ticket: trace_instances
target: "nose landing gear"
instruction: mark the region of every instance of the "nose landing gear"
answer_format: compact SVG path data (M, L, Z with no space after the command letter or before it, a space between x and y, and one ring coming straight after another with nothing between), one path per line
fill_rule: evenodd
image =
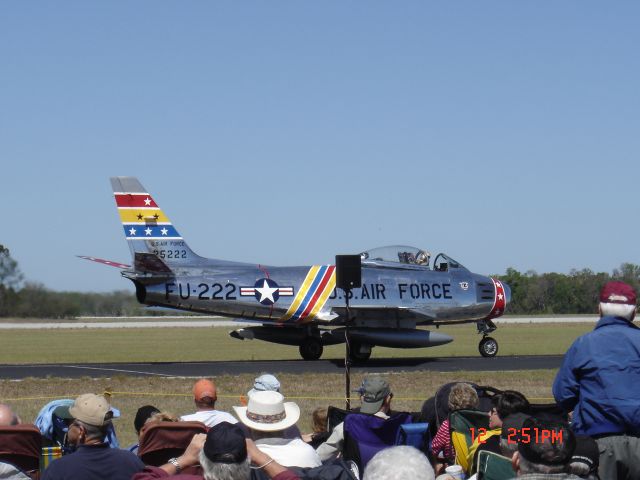
M498 345L497 341L493 338L485 335L479 343L479 350L480 354L484 357L496 357L498 350Z
M478 333L482 334L483 336L478 346L480 354L484 357L495 357L498 352L498 342L492 337L488 336L488 334L496 330L497 326L489 319L480 321L477 323Z

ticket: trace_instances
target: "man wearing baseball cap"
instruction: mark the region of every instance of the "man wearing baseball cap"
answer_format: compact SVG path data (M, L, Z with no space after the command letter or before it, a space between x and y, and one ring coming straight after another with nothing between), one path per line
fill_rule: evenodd
M602 479L640 479L640 391L640 329L633 324L636 312L636 293L632 287L620 281L611 281L604 286L600 294L599 312L601 317L594 330L578 338L566 352L563 363L553 384L553 393L556 400L566 411L573 411L573 429L576 433L596 438L600 449L599 474Z
M115 480L129 480L133 474L142 470L145 466L136 455L128 451L110 447L105 441L105 437L113 416L109 403L103 395L83 394L76 398L68 413L73 419L68 428L67 437L67 442L76 448L75 452L52 462L45 471L42 480L97 480L109 478Z
M194 385L193 389L194 401L197 410L195 413L181 416L180 421L199 421L203 423L208 427L212 427L221 422L237 423L237 421L230 413L214 409L217 398L217 390L213 381L206 379L200 379Z
M372 375L364 378L361 386L358 390L361 396L361 406L359 410L362 413L375 415L386 420L390 418L389 414L391 410L391 401L393 396L388 383L384 378L376 375ZM344 423L337 424L328 439L316 449L316 450L322 461L325 461L335 457L342 451L344 442Z

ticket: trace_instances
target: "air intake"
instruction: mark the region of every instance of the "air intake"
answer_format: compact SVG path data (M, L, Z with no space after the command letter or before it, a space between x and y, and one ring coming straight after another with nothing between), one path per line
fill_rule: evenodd
M495 301L495 290L494 286L492 282L476 282L476 286L477 298L478 303L491 302Z

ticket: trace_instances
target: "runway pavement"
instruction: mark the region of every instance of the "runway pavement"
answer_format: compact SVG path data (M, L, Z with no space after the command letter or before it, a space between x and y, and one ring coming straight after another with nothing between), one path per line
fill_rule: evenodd
M79 364L0 365L0 378L11 379L58 377L66 378L89 377L108 377L116 375L181 377L197 377L269 372L278 373L340 373L344 371L344 363L342 359L311 361L298 360L272 361L252 361L182 362ZM369 372L418 371L422 370L442 372L463 371L502 371L552 369L559 369L562 359L562 355L542 356L498 356L493 358L465 357L372 359L365 363L352 365L352 371Z

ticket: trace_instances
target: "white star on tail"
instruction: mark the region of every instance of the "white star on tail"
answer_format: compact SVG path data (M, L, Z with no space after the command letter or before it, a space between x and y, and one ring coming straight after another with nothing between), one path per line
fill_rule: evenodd
M151 201L148 197L144 200L145 206L150 206Z
M269 286L266 280L264 280L263 285L261 288L255 288L256 291L260 293L261 297L259 301L259 302L263 302L265 299L269 299L272 303L275 303L275 301L272 294L278 290L278 288L270 287Z

